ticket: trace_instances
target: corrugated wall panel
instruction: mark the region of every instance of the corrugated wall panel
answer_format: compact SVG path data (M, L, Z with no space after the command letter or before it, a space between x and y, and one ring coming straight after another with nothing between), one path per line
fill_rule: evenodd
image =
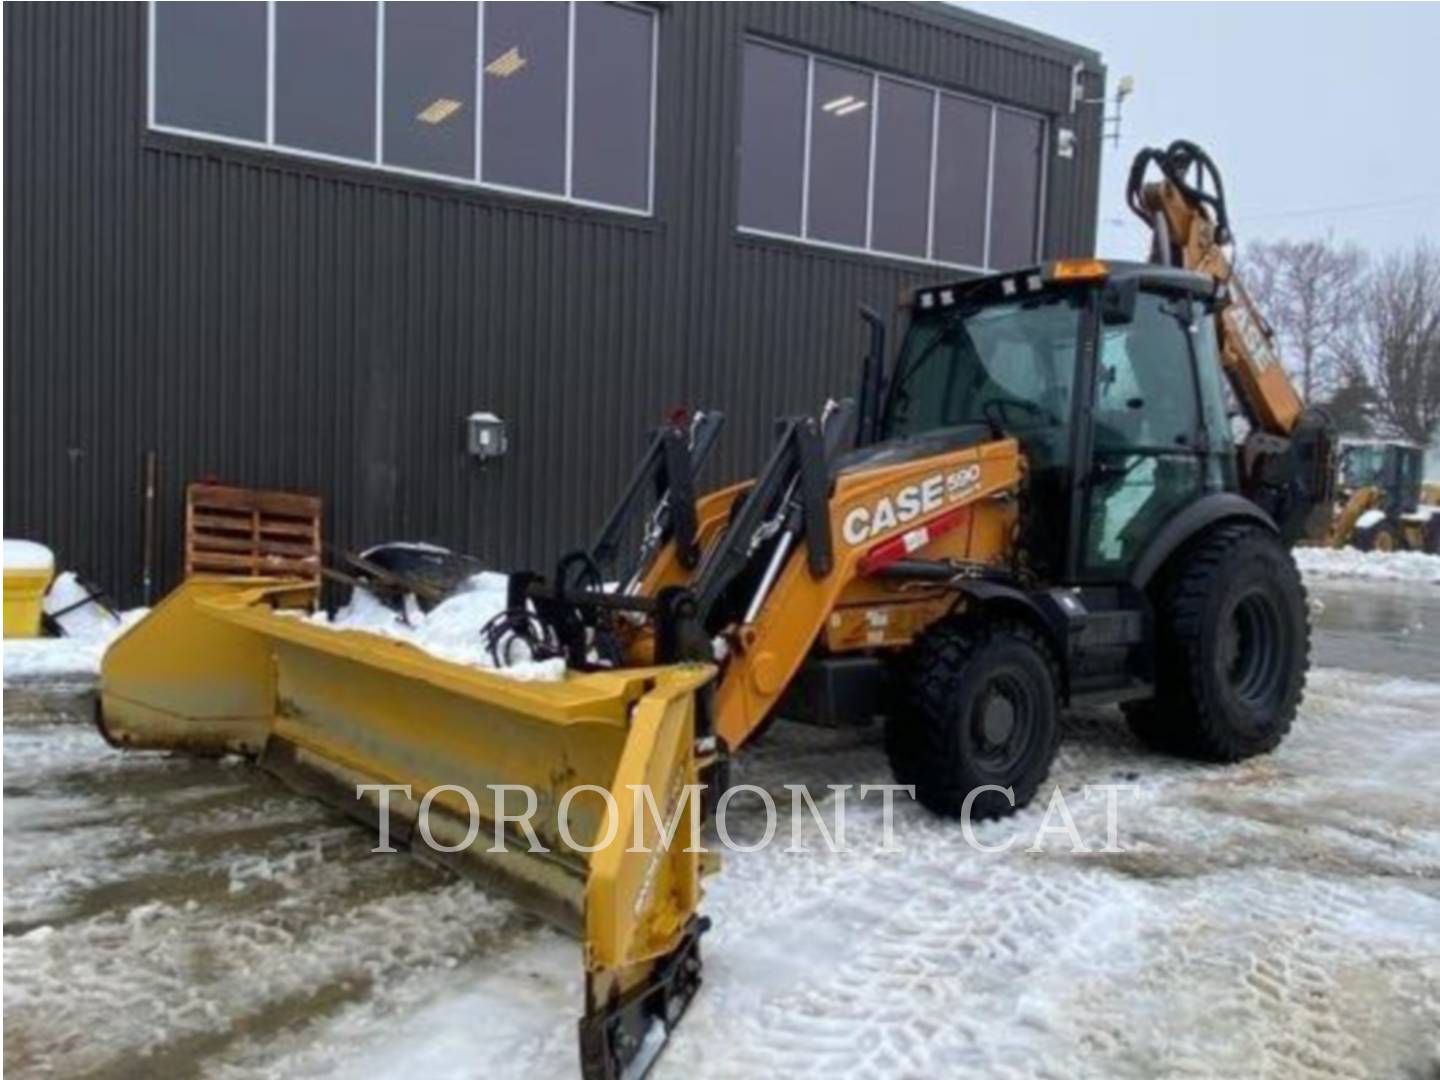
M183 484L201 477L322 492L328 536L347 547L399 536L459 545L502 564L540 564L586 538L625 478L646 431L668 408L691 403L722 408L731 417L714 481L751 468L767 446L774 417L850 393L865 338L854 312L861 302L890 311L901 289L937 276L923 267L737 235L735 197L741 43L748 32L1045 112L1080 129L1080 151L1072 162L1050 161L1046 251L1087 253L1093 243L1099 154L1096 111L1069 116L1071 64L1084 59L1092 94L1104 85L1094 56L923 4L714 4L661 6L655 218L641 220L166 137L145 130L146 13L142 4L5 5L5 532L48 541L61 557L133 604L140 590L143 456L157 452L161 476L157 573L163 586L178 575ZM485 407L511 421L512 454L483 469L464 456L461 417Z

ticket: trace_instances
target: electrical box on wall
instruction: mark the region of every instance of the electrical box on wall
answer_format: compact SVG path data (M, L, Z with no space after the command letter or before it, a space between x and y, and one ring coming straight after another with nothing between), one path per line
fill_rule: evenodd
M478 412L470 414L466 422L466 440L468 453L483 462L503 457L508 449L508 436L506 422L491 412Z

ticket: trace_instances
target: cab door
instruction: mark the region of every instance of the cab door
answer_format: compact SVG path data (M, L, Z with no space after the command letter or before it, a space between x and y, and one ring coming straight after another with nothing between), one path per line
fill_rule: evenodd
M1133 318L1120 325L1101 324L1096 355L1090 461L1081 525L1080 572L1091 581L1124 579L1151 539L1172 516L1216 481L1206 475L1210 439L1206 438L1195 365L1195 338L1201 333L1200 306L1185 296L1143 291L1137 294Z

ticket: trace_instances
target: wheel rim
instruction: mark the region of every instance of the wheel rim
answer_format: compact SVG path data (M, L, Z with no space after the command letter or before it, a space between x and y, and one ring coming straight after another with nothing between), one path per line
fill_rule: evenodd
M973 701L968 729L973 761L976 767L993 777L1003 777L1024 759L1031 735L1035 728L1039 705L1035 690L1021 672L1005 670L994 674Z
M1381 529L1377 534L1375 538L1374 545L1375 550L1382 552L1392 552L1395 548L1395 541L1391 534L1386 530Z
M1219 638L1219 661L1231 689L1243 703L1253 708L1263 708L1277 697L1283 681L1286 637L1282 616L1273 597L1259 588L1241 596L1234 605Z

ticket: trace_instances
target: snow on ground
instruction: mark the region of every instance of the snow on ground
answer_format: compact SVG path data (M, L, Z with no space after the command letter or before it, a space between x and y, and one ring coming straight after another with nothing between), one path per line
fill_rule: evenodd
M1227 768L1186 764L1144 752L1110 712L1071 717L1053 778L1092 848L1105 843L1104 800L1084 797L1085 785L1120 784L1119 852L1076 854L1054 833L1039 852L1027 851L1044 815L1043 799L1013 818L976 827L983 843L1017 842L997 855L967 848L958 827L901 802L896 811L896 852L881 851L881 806L851 791L846 852L812 851L729 854L703 905L716 924L705 940L705 986L656 1070L657 1077L781 1075L1192 1076L1432 1076L1440 1065L1440 684L1327 669L1315 672L1297 728L1276 754ZM5 1067L15 1075L381 1076L575 1076L580 983L579 949L517 910L404 854L372 855L373 834L283 790L247 765L111 751L83 726L5 728ZM782 723L737 763L736 778L787 797L782 786L888 782L877 732L823 732ZM732 834L744 841L763 831L757 801L737 798Z
M1417 552L1362 552L1352 548L1335 549L1312 547L1296 547L1293 552L1304 577L1316 579L1351 578L1385 581L1404 581L1435 584L1440 583L1440 556Z
M507 666L497 669L479 631L506 609L508 576L487 571L470 578L469 587L450 596L427 613L409 595L403 615L382 604L374 595L362 589L354 590L348 604L331 617L321 612L312 618L318 624L337 629L365 631L408 642L441 659L469 666L489 668L514 679L529 681L557 681L564 678L566 664L560 659L533 661L517 655Z

